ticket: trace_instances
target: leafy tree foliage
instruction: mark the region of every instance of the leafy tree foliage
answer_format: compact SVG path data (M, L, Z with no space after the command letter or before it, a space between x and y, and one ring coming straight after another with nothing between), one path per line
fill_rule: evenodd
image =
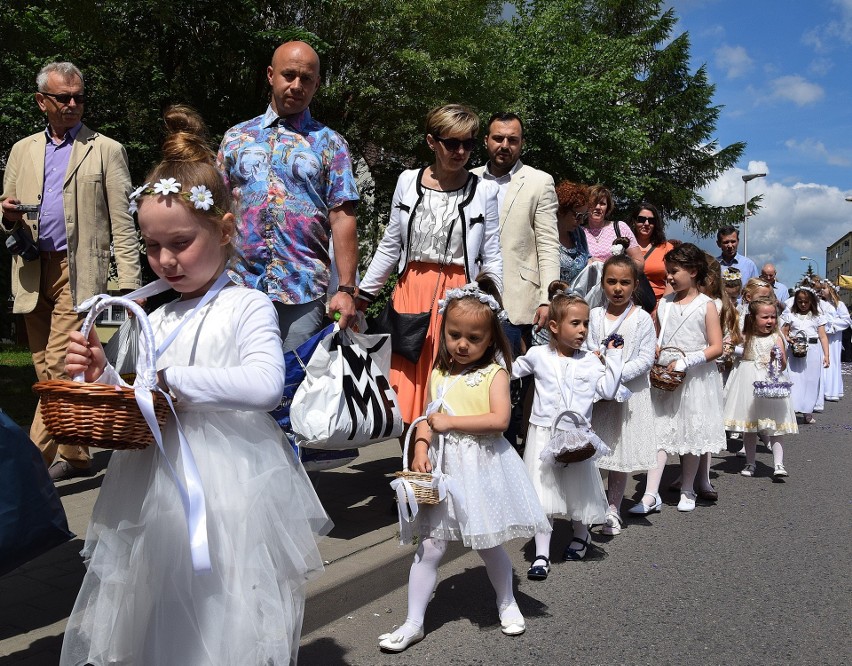
M713 90L703 68L689 72L689 35L674 35L675 14L659 0L517 0L516 16L506 20L501 0L295 0L287 4L258 0L200 0L174 5L147 0L0 0L0 168L14 142L44 125L33 99L35 73L46 62L57 59L74 61L86 75L87 123L126 144L135 181L139 181L159 155L162 110L173 102L185 102L200 110L211 128L213 144L233 124L260 114L269 100L265 71L275 46L288 39L303 38L321 52L323 83L311 108L315 116L347 137L361 171L370 175L359 217L363 259L368 260L388 213L393 184L401 169L429 162L423 139L423 120L429 108L447 102L465 102L486 117L496 110L515 110L524 116L528 133L526 162L562 177L608 184L622 207L646 197L703 234L739 218L739 209L710 208L694 193L738 160L744 144L720 148L712 137L720 109L712 103Z

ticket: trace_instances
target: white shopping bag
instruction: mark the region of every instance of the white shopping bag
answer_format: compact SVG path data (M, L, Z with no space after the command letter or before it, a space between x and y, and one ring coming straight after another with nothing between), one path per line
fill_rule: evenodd
M396 394L388 382L391 348L388 334L360 334L335 327L335 331L322 340L307 365L305 379L296 391L290 409L291 425L298 445L314 449L335 450L355 448L400 436L404 430Z

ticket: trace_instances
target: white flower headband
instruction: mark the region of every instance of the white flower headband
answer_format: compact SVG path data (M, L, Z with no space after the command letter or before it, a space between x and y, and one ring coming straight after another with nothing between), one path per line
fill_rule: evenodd
M469 297L474 298L488 306L496 315L499 321L503 322L508 320L508 315L501 307L494 297L480 290L478 283L474 281L463 286L464 287L450 289L445 292L445 297L439 300L439 306L438 313L444 314L450 301Z
M815 289L811 287L806 285L804 282L795 287L794 293L800 291L804 291L808 292L814 296L814 297L819 298L819 296Z
M742 281L742 275L740 271L736 269L727 268L722 272L722 277L723 281L727 282L731 282Z
M177 195L193 205L195 209L206 211L212 209L217 215L225 215L224 211L215 205L212 192L204 185L192 186L189 191L183 191L181 183L177 182L175 178L162 178L152 187L146 183L132 192L129 197L129 211L132 215L138 212L138 199L142 196L157 194L164 196Z
M826 279L821 283L826 286L827 286L833 290L836 294L839 294L839 290L838 288L834 283L827 279Z

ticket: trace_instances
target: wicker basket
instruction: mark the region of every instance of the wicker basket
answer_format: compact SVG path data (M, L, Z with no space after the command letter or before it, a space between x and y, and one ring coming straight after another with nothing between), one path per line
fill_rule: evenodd
M409 444L419 422L426 420L426 416L421 416L413 421L406 434L402 457L404 469L395 473L395 477L404 479L410 482L416 501L418 505L437 505L440 501L438 488L434 483L434 473L411 472L408 467L408 459ZM443 447L439 448L439 463L434 471L440 474L440 459Z
M137 404L134 388L83 382L81 377L74 380L49 380L36 383L32 388L40 397L40 408L46 428L59 444L82 445L113 449L143 449L153 442L153 435ZM80 331L87 337L99 313L112 304L122 305L140 318L142 334L146 337L145 355L139 362L138 374L142 378L141 385L148 388L156 387L156 376L154 354L156 347L151 328L143 309L133 301L118 297L108 297L100 300L90 311ZM153 394L155 415L161 428L170 410L164 397L154 390Z
M655 364L651 368L649 377L651 385L661 390L669 391L673 391L683 383L686 375L686 371L668 370L666 365ZM682 355L685 360L686 355L682 350L676 347L662 347L660 353L666 350L675 351Z
M807 357L809 344L806 334L803 331L790 339L791 348L791 352L794 357L801 358Z
M564 464L578 463L587 460L595 455L597 451L592 442L588 442L583 446L576 449L565 451L553 458L558 462ZM580 414L572 410L563 410L556 418L551 427L551 436L555 435L559 421L566 417L572 420L577 426L584 425L589 426L588 421Z

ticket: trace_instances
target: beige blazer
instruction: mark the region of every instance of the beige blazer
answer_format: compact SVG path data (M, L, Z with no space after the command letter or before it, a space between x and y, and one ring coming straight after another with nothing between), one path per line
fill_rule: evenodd
M559 279L559 242L556 218L557 202L553 178L549 174L523 164L518 171L512 175L500 212L500 240L503 260L504 306L511 322L517 325L532 324L535 311L539 305L549 302L547 288L552 281ZM484 166L471 170L481 176L485 170Z
M114 247L119 289L134 289L141 286L139 251L134 222L128 211L128 200L131 184L126 151L121 144L89 129L84 124L74 141L63 187L63 196L71 293L75 306L95 294L106 292L109 270L111 241ZM43 189L46 134L42 131L19 141L12 147L5 171L2 200L14 198L25 204L40 203ZM38 300L41 261L25 262L20 256L14 256L12 270L12 284L15 313L32 313ZM33 237L38 239L39 221L25 218Z

